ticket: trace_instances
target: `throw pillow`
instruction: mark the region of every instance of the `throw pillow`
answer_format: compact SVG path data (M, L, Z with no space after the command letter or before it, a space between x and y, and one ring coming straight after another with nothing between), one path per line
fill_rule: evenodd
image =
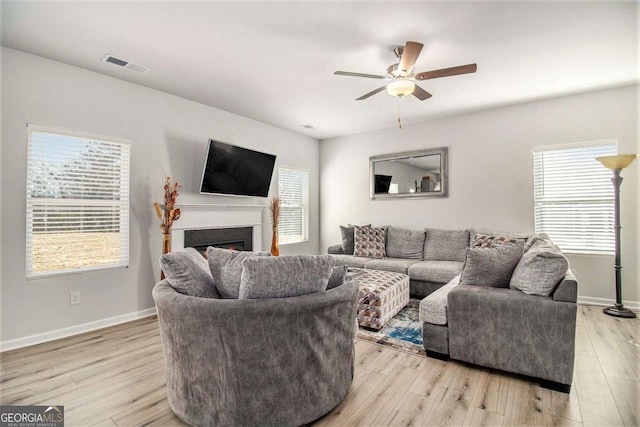
M243 266L239 295L239 299L279 298L292 297L320 292L325 290L335 262L331 255L298 255L296 256L264 257L248 257L242 262Z
M509 287L510 279L515 268L523 254L524 241L518 241L515 243L501 244L485 248L468 248L466 251L466 259L463 268L460 284L494 287Z
M239 297L242 269L242 262L249 257L268 257L271 255L266 252L257 253L224 249L212 247L207 248L207 255L210 272L213 278L217 290L222 298L235 299Z
M457 261L464 262L465 258L466 250L469 246L469 230L447 230L426 228L426 238L424 248L424 259L432 261Z
M385 237L386 233L384 228L364 227L354 226L354 256L361 257L383 258L386 256L385 241Z
M516 243L520 239L516 239L505 236L497 236L485 234L476 234L472 241L470 245L471 248L487 248L491 247L495 245L512 243Z
M214 280L209 269L206 259L194 248L186 248L182 250L165 254L160 257L160 264L167 280L172 287L178 292L187 295L195 297L216 298L220 297L216 289Z
M340 226L342 241L343 254L348 255L354 255L354 226L350 224L347 226ZM370 224L362 226L365 227L369 227L372 225Z
M558 284L566 274L569 268L569 262L555 245L541 238L535 238L529 250L524 253L521 259L515 268L510 283L510 288L519 290L527 294L544 296L548 296L552 294Z
M332 269L332 272L328 280L328 283L326 289L328 290L342 285L345 281L347 276L348 270L348 266L344 265L342 266L337 266Z
M388 227L387 229L386 242L386 253L388 257L404 258L409 259L422 259L423 255L425 238L425 231L414 231L400 228Z

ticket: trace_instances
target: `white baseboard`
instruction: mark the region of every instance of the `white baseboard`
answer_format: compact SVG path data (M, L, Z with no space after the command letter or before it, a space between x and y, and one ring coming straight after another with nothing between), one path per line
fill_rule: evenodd
M0 353L7 351L30 346L67 337L108 327L151 316L156 314L156 307L151 308L108 318L46 332L0 342Z
M577 303L580 304L590 305L607 306L611 306L615 304L615 300L611 299L601 298L582 296L578 296ZM640 301L623 301L624 306L629 309L636 310L640 310Z

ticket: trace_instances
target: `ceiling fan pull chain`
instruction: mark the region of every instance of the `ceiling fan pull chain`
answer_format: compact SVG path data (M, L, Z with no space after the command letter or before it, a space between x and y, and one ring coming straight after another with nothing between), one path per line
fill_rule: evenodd
M402 129L401 114L401 106L400 101L401 103L401 97L398 97L398 116L397 120L399 129Z

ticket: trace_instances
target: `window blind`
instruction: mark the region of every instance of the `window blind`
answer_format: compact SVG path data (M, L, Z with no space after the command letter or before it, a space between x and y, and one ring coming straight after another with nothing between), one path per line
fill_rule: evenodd
M129 178L130 146L129 141L109 138L99 138L68 131L60 131L29 124L28 133L26 231L26 273L29 278L95 269L124 267L128 266L129 250Z
M279 244L307 242L309 233L309 174L307 170L287 167L278 167L278 196L281 201L281 205L278 228L278 240Z
M615 139L585 143L535 148L533 152L535 231L545 233L565 252L587 254L614 254L614 198L611 172L594 159L601 156L615 155L617 150Z

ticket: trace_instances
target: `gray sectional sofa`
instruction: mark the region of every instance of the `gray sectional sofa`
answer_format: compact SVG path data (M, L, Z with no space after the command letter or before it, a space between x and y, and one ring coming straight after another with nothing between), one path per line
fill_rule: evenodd
M336 261L336 265L346 265L350 267L391 271L406 274L410 276L410 295L415 298L424 298L447 283L462 272L466 251L470 241L470 230L444 230L428 228L423 231L406 230L394 227L386 227L386 252L389 256L382 258L359 257L352 254L345 254L343 244L333 245L328 248L328 253L332 255ZM419 252L414 248L420 248Z
M376 259L344 254L343 244L331 246L328 251L336 259L336 264L368 269L379 269L409 274L411 295L420 299L420 319L423 323L423 342L428 356L443 359L453 359L540 379L542 386L569 393L574 367L577 282L560 250L544 235L485 232L480 233L474 230L450 230L426 229L422 233L424 242L421 260L415 257L415 248L421 233L386 227L386 253L395 256ZM495 246L489 251L476 250L481 246L492 247L490 243L484 245L482 237L487 235L505 240L519 255L509 261L499 253L508 246ZM484 270L478 268L477 256L496 257ZM506 278L496 274L508 261L513 263ZM414 258L398 257L404 254L413 254ZM504 283L491 283L499 279Z

